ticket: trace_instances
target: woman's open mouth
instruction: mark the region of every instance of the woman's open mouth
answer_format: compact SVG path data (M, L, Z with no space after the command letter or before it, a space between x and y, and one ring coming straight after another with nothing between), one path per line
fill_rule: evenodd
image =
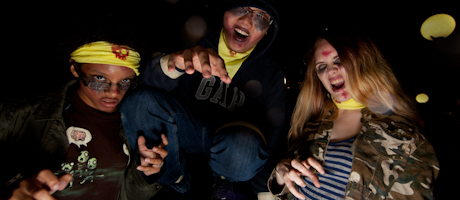
M345 82L343 78L342 77L338 77L338 78L331 80L329 81L331 81L332 89L335 92L340 92L343 88L344 90L345 84Z

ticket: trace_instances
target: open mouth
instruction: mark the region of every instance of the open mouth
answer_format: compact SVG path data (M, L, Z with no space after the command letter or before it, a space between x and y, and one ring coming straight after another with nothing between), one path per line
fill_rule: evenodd
M114 107L118 105L118 101L115 99L107 98L103 98L105 99L101 99L101 102L104 106L109 107Z
M240 28L236 28L234 29L235 33L235 36L238 41L242 41L248 37L249 37L249 31L248 31L245 29Z
M334 92L337 92L341 90L345 87L345 82L343 78L341 77L331 80L331 82L332 88Z

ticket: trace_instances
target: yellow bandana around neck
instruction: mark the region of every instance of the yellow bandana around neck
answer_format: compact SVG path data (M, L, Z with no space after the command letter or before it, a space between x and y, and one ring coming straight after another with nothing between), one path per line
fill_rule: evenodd
M365 106L356 101L352 98L344 102L341 102L337 101L331 94L331 97L334 103L337 107L339 109L348 110L361 109L365 107Z
M229 77L232 79L241 66L244 61L248 58L251 52L255 49L256 45L255 45L249 50L245 52L239 53L235 52L229 48L226 42L225 36L222 29L219 40L218 49L218 54L224 61L227 72Z
M87 63L108 64L113 65L124 66L133 69L138 76L139 74L139 70L140 54L129 47L110 43L105 41L99 41L86 44L78 48L78 49L71 53L71 59L78 63Z

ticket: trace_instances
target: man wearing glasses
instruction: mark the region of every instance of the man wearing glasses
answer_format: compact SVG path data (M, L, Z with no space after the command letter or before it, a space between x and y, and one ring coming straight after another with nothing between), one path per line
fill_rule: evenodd
M56 92L35 98L8 104L0 104L0 151L4 153L3 158L5 162L12 163L3 166L0 190L0 198L21 199L139 199L150 197L158 185L148 183L145 177L158 173L168 152L163 148L169 143L163 134L160 143L148 149L141 138L138 144L138 152L134 153L127 143L122 126L118 105L128 90L136 86L140 56L134 49L103 41L87 43L80 47L71 54L70 72L79 80L73 80ZM149 162L142 159L138 166L134 160L138 154L140 158L150 158Z
M212 199L243 199L233 190L232 183L250 181L255 196L258 192L268 191L266 184L269 175L278 160L276 158L277 148L286 136L283 131L285 116L285 100L284 75L282 70L266 52L274 40L279 28L279 18L273 2L261 0L252 0L248 1L226 1L222 28L202 39L195 47L167 55L158 55L148 62L140 82L153 87L137 91L127 97L120 110L124 118L123 124L130 144L135 145L139 134L153 141L158 140L160 133L165 132L171 145L177 139L179 147L167 146L168 156L165 160L164 176L158 179L159 184L168 185L180 193L185 193L190 187L190 178L185 169L185 165L193 165L194 160L187 160L189 154L205 154L210 156L209 165L215 178L214 190Z

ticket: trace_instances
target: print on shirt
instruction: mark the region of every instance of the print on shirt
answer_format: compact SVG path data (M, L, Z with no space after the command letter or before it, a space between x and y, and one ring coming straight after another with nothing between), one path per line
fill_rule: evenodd
M82 150L76 159L78 163L70 162L65 162L61 164L61 171L54 173L57 175L63 172L70 173L73 177L70 183L69 182L69 187L73 187L75 179L80 180L78 184L83 184L86 182L93 182L95 178L100 178L104 177L104 174L95 175L95 170L97 166L97 158L94 157L90 158L90 152L86 150ZM76 144L80 149L83 144L86 148L88 144L92 139L91 132L83 128L71 126L66 131L67 137L68 135L69 144Z
M218 104L223 107L233 112L236 106L240 107L244 104L245 96L243 92L236 87L233 88L233 95L231 99L231 102L227 102L227 97L229 85L220 80L220 85L217 91L212 95L215 82L216 82L216 78L213 76L209 78L202 78L200 85L196 91L195 98L199 100L208 100L213 103Z
M80 148L81 148L81 145L87 146L87 144L91 141L92 137L91 133L87 130L82 128L72 126L68 128L66 132L69 143L70 144L74 143L76 145Z
M73 177L71 181L69 183L69 188L73 186L74 184L75 178L80 179L79 184L83 184L88 181L93 182L95 178L100 178L104 177L104 174L100 174L96 175L94 173L97 166L97 158L93 157L94 158L89 158L89 152L85 150L83 150L77 158L78 164L75 166L74 162L65 162L61 164L61 172L64 172L71 174ZM55 174L59 176L60 172L57 172Z

